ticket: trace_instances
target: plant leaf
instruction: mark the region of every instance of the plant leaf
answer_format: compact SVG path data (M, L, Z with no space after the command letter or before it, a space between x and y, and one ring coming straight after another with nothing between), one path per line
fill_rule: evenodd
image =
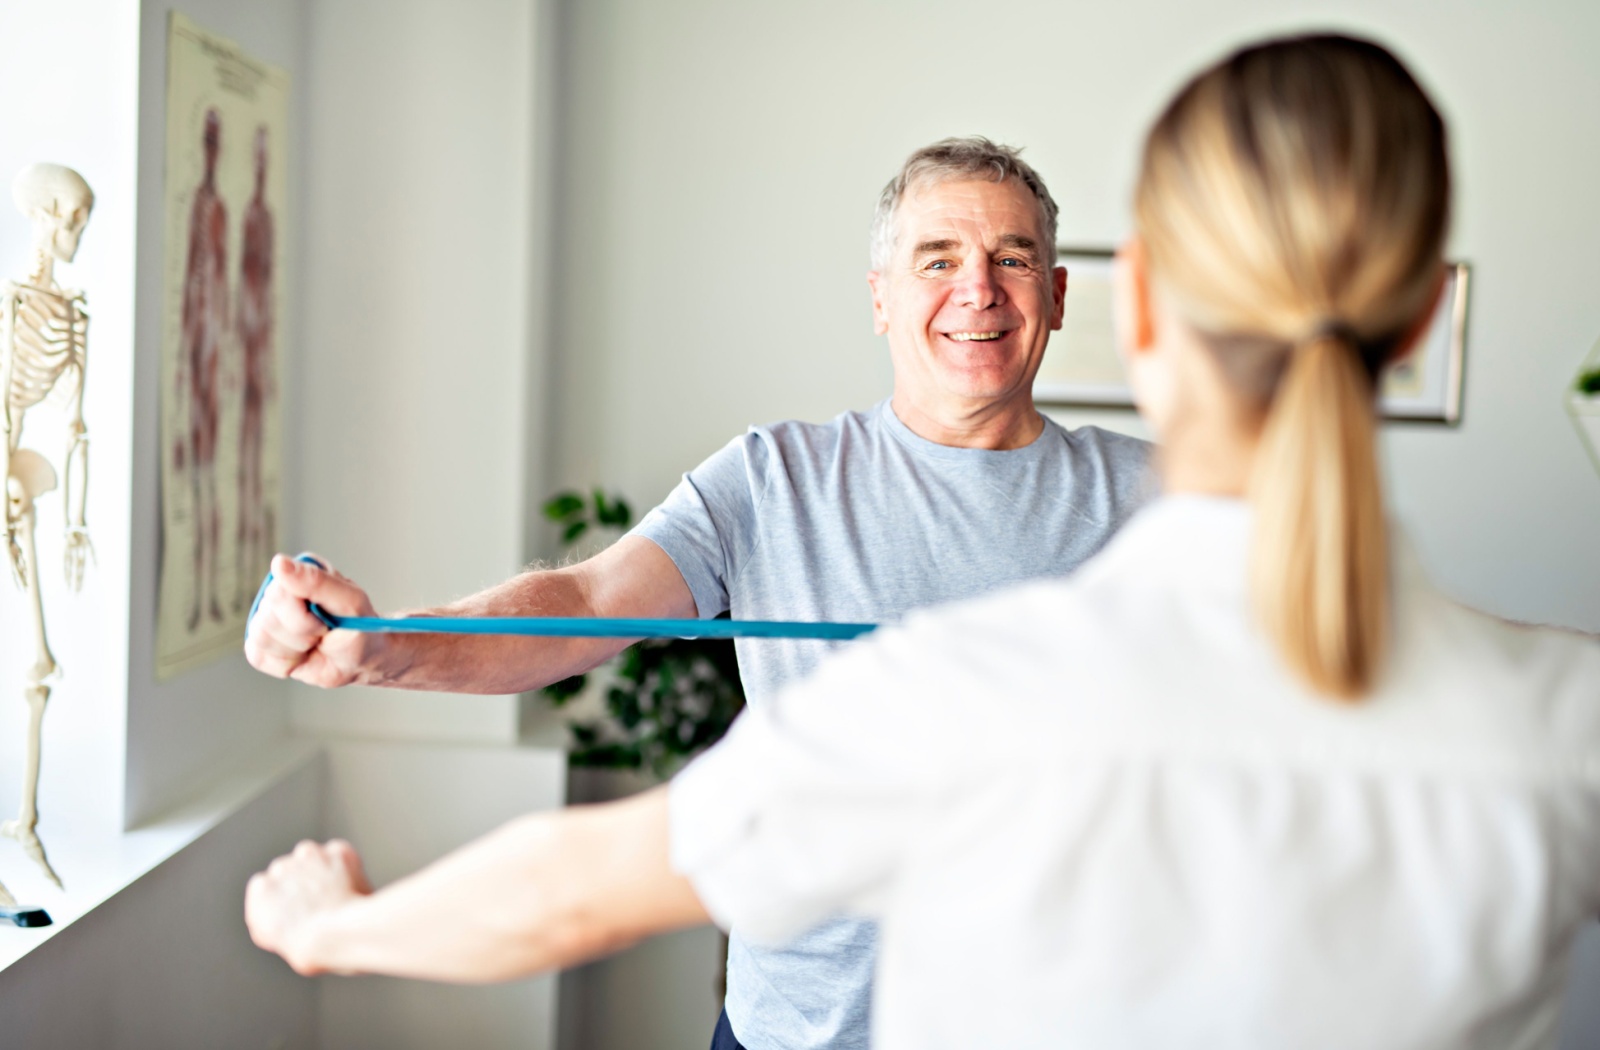
M543 688L542 693L554 706L562 706L582 691L587 683L587 675L579 674L550 684Z
M543 513L546 518L553 521L559 521L583 510L585 505L581 497L576 492L568 491L555 495L544 504Z
M631 521L631 509L623 498L616 497L608 501L601 493L596 491L596 517L600 524L622 528L627 527Z

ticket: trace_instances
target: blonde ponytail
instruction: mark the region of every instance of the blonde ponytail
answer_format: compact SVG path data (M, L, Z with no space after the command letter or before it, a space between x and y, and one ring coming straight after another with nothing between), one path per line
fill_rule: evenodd
M1378 44L1334 34L1281 40L1245 49L1198 75L1181 91L1148 134L1135 199L1136 222L1154 286L1202 338L1245 419L1263 421L1248 491L1256 516L1250 581L1259 622L1289 668L1324 695L1349 700L1369 693L1382 671L1389 622L1386 535L1375 443L1375 375L1433 301L1448 221L1450 182L1443 122L1421 88L1397 59Z
M1292 352L1261 434L1248 493L1255 513L1251 584L1258 617L1287 664L1319 692L1348 701L1369 692L1385 655L1388 623L1387 542L1374 430L1372 383L1354 345L1338 334L1323 331Z

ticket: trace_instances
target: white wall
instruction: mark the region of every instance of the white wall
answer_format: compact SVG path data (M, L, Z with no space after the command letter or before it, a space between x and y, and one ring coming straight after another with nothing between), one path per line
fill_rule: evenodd
M130 624L128 633L126 821L131 827L167 807L218 773L231 759L282 737L287 731L287 687L250 669L239 652L161 685L154 680L155 610L159 585L160 519L159 396L165 262L165 100L168 12L175 6L165 0L145 0L140 4L138 101L139 115L136 365L132 389L134 404ZM296 0L263 5L242 0L186 0L179 8L206 30L236 41L246 52L288 70L291 80L291 157L304 152L304 36L307 31L305 2ZM289 316L281 353L285 389L292 389L300 353L304 247L303 184L291 163L284 292ZM287 482L281 519L290 535L298 529L297 487ZM286 433L293 436L301 418L296 401L286 398L283 417ZM292 459L296 445L290 439L285 454Z
M12 102L0 119L0 175L7 181L25 161L63 162L81 171L96 192L96 208L75 263L57 270L62 283L87 290L91 317L86 414L93 446L89 520L98 555L80 595L68 595L60 581L60 496L49 496L41 508L43 580L53 647L64 669L45 721L40 830L67 886L64 893L47 886L10 842L0 853L0 874L19 895L71 924L3 934L9 963L31 942L44 942L0 973L5 1044L43 1047L312 1046L315 993L250 945L238 917L244 877L316 825L320 765L302 764L209 831L106 900L156 843L176 841L170 824L125 837L125 825L143 822L226 762L284 736L286 691L249 680L237 661L157 691L151 677L149 614L154 602L156 475L154 403L159 345L160 203L165 7L114 0L62 0L48 4L7 4L0 34L0 96ZM22 734L21 668L30 657L20 596L0 588L0 812L17 805ZM202 2L185 9L291 68L298 42L297 5L282 4L245 15L246 3ZM0 273L21 278L29 233L6 196L0 215ZM29 440L60 463L60 420L44 413L29 418Z
M1351 0L1334 5L1237 0L1199 5L1150 1L1092 5L1030 0L981 9L955 1L754 5L725 0L586 0L571 7L561 259L557 417L560 481L615 484L645 506L663 496L678 474L752 422L792 416L819 419L876 401L889 390L885 350L871 332L866 287L866 231L876 193L911 149L943 135L978 132L1025 146L1061 203L1063 240L1111 244L1128 230L1127 201L1141 131L1182 78L1232 45L1277 29L1334 26L1375 32L1408 58L1451 120L1460 195L1452 253L1475 264L1464 421L1458 429L1394 428L1389 437L1396 503L1412 524L1437 576L1454 591L1504 614L1600 629L1600 484L1561 408L1563 389L1599 335L1600 143L1593 126L1600 103L1600 7L1577 0L1449 7L1409 0Z
M317 551L368 589L381 611L437 604L501 581L523 565L525 492L543 450L528 447L529 391L543 353L528 305L536 275L533 247L534 50L538 8L534 0L492 0L446 5L417 0L376 5L364 0L316 0L309 29L308 132L306 338L299 392L304 428L299 473L305 504L299 544ZM344 690L335 695L296 693L294 723L304 732L505 742L517 737L516 698L465 698L376 690Z
M302 527L292 545L317 551L366 588L384 612L440 603L505 579L526 563L531 535L526 511L541 489L544 458L545 269L550 177L547 79L557 40L545 0L473 0L467 2L312 0L307 33L305 337L296 397L301 407L301 448L293 469L303 501ZM517 814L560 805L565 793L563 754L519 746L524 704L516 697L476 697L351 688L325 693L296 686L291 710L296 732L330 738L330 775L323 833L353 840L378 885L422 866ZM550 1046L554 1042L556 979L479 988L371 978L321 981L321 1038L329 1047ZM449 901L437 913L417 921L448 921Z
M30 1050L203 1050L225 1047L241 1050L315 1050L317 984L295 976L281 961L254 948L242 923L242 889L248 877L316 827L321 792L322 762L305 763L195 842L91 913L77 920L0 976L0 1043ZM32 932L5 928L5 937L27 936Z
M12 101L0 121L0 279L25 280L30 262L31 227L11 203L10 181L25 164L37 161L64 163L80 171L96 193L96 206L75 263L57 266L58 282L87 291L91 323L85 414L90 430L92 482L87 512L97 557L79 594L69 592L60 570L64 511L60 490L41 499L38 509L42 590L51 646L62 669L44 720L40 800L45 843L69 827L112 835L121 825L128 594L131 386L134 369L135 102L137 11L109 0L64 0L47 5L9 5L0 28L0 97ZM0 570L0 773L0 814L13 815L20 800L27 710L21 694L25 672L34 659L31 613L7 566ZM64 416L48 403L28 413L24 442L45 454L60 470L65 443ZM10 841L0 843L0 879L31 893L32 865Z
M542 468L542 326L528 319L545 289L541 265L549 161L532 157L539 116L553 101L535 94L536 48L554 51L535 0L395 5L328 0L191 0L182 9L202 26L291 72L292 114L285 354L285 529L291 541L322 548L392 605L440 599L499 580L522 564L529 482ZM561 803L562 756L513 746L519 727L517 699L404 698L398 705L354 692L300 702L299 730L426 737L428 744L341 744L325 791L318 764L293 774L137 881L67 926L0 976L7 1034L38 1046L313 1046L323 1025L328 1045L431 1046L468 1032L474 1045L550 1045L555 979L490 989L300 979L249 944L238 916L245 878L299 838L338 833L365 847L374 876L387 881L517 813ZM62 105L0 118L0 167L46 158L78 166L101 195L82 261L62 278L89 288L95 320L89 414L96 446L93 522L101 560L77 609L51 612L68 678L46 727L45 829L92 824L112 851L124 824L166 834L164 810L202 792L245 753L269 753L288 731L289 686L251 672L237 655L158 687L151 673L159 532L157 413L161 309L167 3L80 0L5 14L0 86L8 98L41 98L40 85L60 85ZM19 731L0 736L1 810L14 807ZM21 857L0 872L31 900L51 904ZM19 219L0 220L0 245L23 267L28 232ZM22 654L0 645L0 672L19 679ZM457 738L496 740L495 748L462 749L438 743ZM13 633L21 604L4 603L0 629ZM45 565L59 564L59 546L45 546Z
M1332 26L1376 33L1410 61L1451 120L1459 194L1452 254L1474 263L1464 422L1457 428L1391 427L1386 440L1395 500L1444 586L1501 614L1600 630L1600 483L1561 408L1564 389L1600 331L1600 135L1599 6L1579 0L1449 6L1406 0L1074 3L1030 0L992 6L939 0L768 5L725 0L584 0L566 5L560 222L556 252L555 479L620 488L643 508L662 498L679 475L751 423L786 417L822 419L885 397L891 380L883 343L870 333L866 233L876 195L910 150L942 136L977 132L1026 147L1061 204L1063 241L1110 245L1125 234L1139 137L1159 106L1188 74L1234 45L1276 30ZM618 1011L673 978L664 970L626 978L620 961L591 1015ZM658 1032L658 1046L701 1046L709 1033L688 1027ZM1132 414L1114 414L1114 425L1137 427Z
M330 744L322 836L347 838L360 846L368 875L378 886L415 871L453 849L524 813L558 807L565 796L565 758L559 752L489 746L450 746L405 742L348 741ZM323 1045L340 1050L463 1047L552 1047L556 1021L556 977L548 976L490 986L470 987L376 977L322 980L319 1018ZM442 900L417 922L450 923L453 901Z

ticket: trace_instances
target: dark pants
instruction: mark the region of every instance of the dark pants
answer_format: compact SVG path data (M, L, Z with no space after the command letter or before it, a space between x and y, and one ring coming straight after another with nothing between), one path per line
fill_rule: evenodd
M720 1016L713 1034L711 1043L710 1050L746 1050L734 1035L725 1010Z

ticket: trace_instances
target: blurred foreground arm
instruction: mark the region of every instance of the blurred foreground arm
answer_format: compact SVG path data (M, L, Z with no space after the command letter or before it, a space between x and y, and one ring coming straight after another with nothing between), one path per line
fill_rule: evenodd
M371 634L329 629L305 608L309 600L340 616L376 616L366 592L342 575L277 554L270 567L274 577L250 626L244 649L250 664L262 672L327 688L356 684L463 693L504 694L534 689L593 668L631 644L627 639L607 639ZM627 537L577 566L523 573L495 587L444 607L399 614L428 617L493 617L520 616L686 618L696 616L695 599L673 561L657 544L639 537Z
M667 789L662 787L620 802L542 813L520 818L377 892L370 891L355 852L347 843L303 844L249 881L245 903L245 918L255 944L281 955L298 973L370 973L464 983L503 981L571 965L626 947L650 935L708 922L708 917L688 881L669 868Z

